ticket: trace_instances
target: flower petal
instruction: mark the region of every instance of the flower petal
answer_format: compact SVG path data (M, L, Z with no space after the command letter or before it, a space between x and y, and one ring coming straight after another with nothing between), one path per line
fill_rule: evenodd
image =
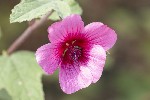
M63 21L57 22L53 24L48 28L49 38L49 39L52 43L63 42L65 38L68 38L68 36L77 35L77 34L82 32L84 28L84 24L80 16L81 15L77 15L76 14L69 16L62 20Z
M47 74L53 74L53 72L57 69L60 62L59 58L58 57L58 53L56 48L49 43L45 45L44 45L37 49L36 54L36 59L38 63Z
M90 51L89 56L90 54L89 59L87 65L87 66L90 70L93 78L92 81L94 83L96 83L100 78L102 74L104 65L105 65L106 57L106 53L104 49L99 45L94 45Z
M75 92L83 88L87 87L92 83L94 83L98 81L99 80L102 73L106 58L106 54L104 49L100 46L98 45L94 45L92 49L89 51L89 55L90 55L87 63L81 64L80 62L76 63L73 65L61 65L60 70L59 76L59 80L61 88L65 93L70 94Z
M87 36L87 37L90 41L93 45L94 44L101 45L106 51L110 49L115 43L117 39L117 35L116 35L115 31L105 25L103 25L103 23L98 22L94 22L90 24L88 24L85 28L85 32Z
M66 66L61 66L59 74L59 80L61 88L65 93L70 94L75 92L83 88L88 87L91 83L92 77L89 69L85 69L84 71L82 70L81 72L80 67L79 65L64 65Z

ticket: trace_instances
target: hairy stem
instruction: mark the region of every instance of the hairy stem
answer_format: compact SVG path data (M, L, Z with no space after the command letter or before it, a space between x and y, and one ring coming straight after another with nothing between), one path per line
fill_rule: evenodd
M35 21L35 23L34 24L29 26L21 35L21 36L18 37L12 44L8 49L7 51L8 55L12 54L21 44L22 46L22 42L23 44L26 40L33 32L35 30L41 26L44 24L42 23L45 23L50 15L51 15L53 11L51 11L49 12L39 20Z

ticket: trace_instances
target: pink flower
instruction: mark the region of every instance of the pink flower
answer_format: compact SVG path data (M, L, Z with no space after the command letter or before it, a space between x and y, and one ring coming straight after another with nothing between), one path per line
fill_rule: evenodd
M70 94L75 92L83 88L87 87L92 83L96 83L100 78L101 77L106 58L106 51L110 49L115 43L117 38L116 32L102 23L98 22L94 22L84 27L84 23L79 15L71 15L59 22L57 22L51 25L48 29L49 34L48 37L51 42L39 48L36 52L36 59L38 63L47 74L53 74L53 72L59 68L59 80L61 88L65 93Z

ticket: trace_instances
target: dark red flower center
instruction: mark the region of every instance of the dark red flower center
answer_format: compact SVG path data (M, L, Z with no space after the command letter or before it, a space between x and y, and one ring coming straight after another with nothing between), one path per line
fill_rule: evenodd
M71 46L68 48L69 58L73 60L73 61L77 61L81 55L82 54L82 50L81 47L77 46Z
M67 64L65 63L73 64L73 63L78 61L82 55L82 48L79 46L78 45L76 40L72 40L74 41L67 42L65 43L64 50L62 55L63 63L64 63Z

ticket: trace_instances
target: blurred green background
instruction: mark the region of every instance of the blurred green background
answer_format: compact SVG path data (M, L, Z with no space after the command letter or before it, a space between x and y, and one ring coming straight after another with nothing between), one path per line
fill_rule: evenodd
M85 23L86 24L96 21L102 22L106 24L115 30L118 36L117 44L109 51L111 55L107 55L107 60L103 74L100 80L95 84L90 85L89 87L81 90L80 91L70 95L64 94L60 88L58 80L58 72L51 76L43 76L43 85L46 100L150 100L150 0L77 0L83 9L83 14L82 16ZM2 34L2 38L0 40L0 52L7 49L10 45L26 28L29 24L27 22L21 23L9 24L9 17L11 10L15 5L19 3L19 0L0 0L0 30ZM53 22L47 22L43 27L35 31L33 35L17 50L29 50L34 51L40 46L44 44L49 42L47 35L47 27Z

